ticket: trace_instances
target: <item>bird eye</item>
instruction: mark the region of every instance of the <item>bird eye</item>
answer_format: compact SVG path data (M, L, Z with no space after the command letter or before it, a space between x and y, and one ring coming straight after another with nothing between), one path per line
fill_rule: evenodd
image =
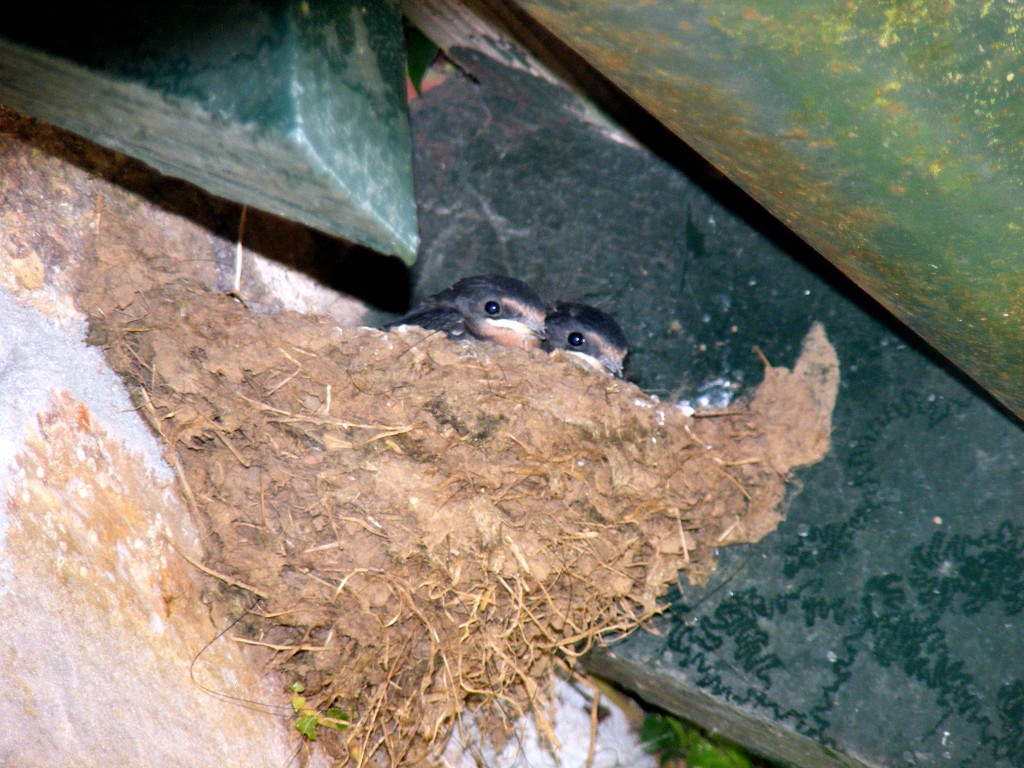
M585 341L584 335L578 332L573 332L569 334L568 339L569 346L575 347L579 347L583 345Z
M484 305L484 309L487 314L491 316L494 316L499 314L501 310L501 306L498 301L491 300Z

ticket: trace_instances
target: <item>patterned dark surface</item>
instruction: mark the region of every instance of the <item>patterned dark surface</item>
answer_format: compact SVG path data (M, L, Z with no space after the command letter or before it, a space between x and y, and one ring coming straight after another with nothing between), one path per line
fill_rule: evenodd
M745 389L761 379L754 344L775 364L791 365L811 322L822 321L840 356L842 375L831 453L825 461L798 474L786 522L758 545L723 549L720 569L707 587L674 595L672 610L657 623L661 636L640 633L613 647L614 657L641 664L655 684L622 677L644 689L705 693L725 718L705 718L716 726L738 717L764 724L767 736L754 745L783 754L788 733L808 736L832 749L800 760L809 766L855 760L878 765L1024 766L1024 520L1020 513L1024 435L1015 421L794 238L708 174L683 148L659 156L615 142L582 122L560 91L463 54L474 80L456 80L430 92L415 104L412 118L423 245L416 275L421 296L468 274L497 271L524 278L545 295L589 301L615 314L633 343L632 377L646 389L692 397L709 381ZM625 667L603 664L614 675Z

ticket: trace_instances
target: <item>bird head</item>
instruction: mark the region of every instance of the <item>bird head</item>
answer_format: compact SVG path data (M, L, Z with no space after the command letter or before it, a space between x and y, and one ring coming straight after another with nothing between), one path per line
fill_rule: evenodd
M617 377L622 377L624 362L628 352L628 341L617 322L607 313L585 304L563 302L557 304L547 316L545 322L545 348L551 350L560 349L577 357L593 367L606 371Z
M533 349L540 347L544 337L545 303L526 283L513 278L495 275L468 277L457 282L446 291L446 301L450 301L465 318L466 328L472 335L506 346Z

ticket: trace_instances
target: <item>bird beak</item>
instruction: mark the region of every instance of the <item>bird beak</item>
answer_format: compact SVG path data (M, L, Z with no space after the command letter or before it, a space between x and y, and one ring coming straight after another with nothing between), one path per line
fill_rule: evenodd
M542 331L518 320L506 319L487 320L488 329L487 336L507 346L518 346L524 349L535 349L539 348L544 337Z
M600 360L588 354L577 352L570 350L565 350L565 351L581 360L594 369L604 372L609 371Z
M591 355L570 350L563 350L581 360L591 367L604 373L609 373L618 378L622 378L622 365L614 363L609 365L598 358Z

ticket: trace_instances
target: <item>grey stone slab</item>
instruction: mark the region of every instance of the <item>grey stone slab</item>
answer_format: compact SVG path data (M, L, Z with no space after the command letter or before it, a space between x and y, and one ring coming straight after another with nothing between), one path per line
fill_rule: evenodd
M397 2L360 3L349 0L310 3L297 0L161 3L110 1L80 3L57 11L45 4L26 6L0 20L0 103L78 133L216 194L295 220L411 261L418 243L411 175L411 156L405 98L404 55L400 10Z

